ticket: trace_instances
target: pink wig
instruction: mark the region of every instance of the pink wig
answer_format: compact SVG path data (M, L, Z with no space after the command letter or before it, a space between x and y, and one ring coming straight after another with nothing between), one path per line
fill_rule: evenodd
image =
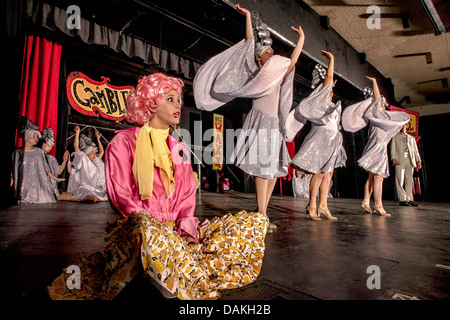
M181 79L165 75L161 73L154 73L147 76L143 76L138 82L136 87L127 98L127 104L125 112L125 117L128 121L141 126L152 118L153 114L163 98L165 94L172 90L176 90L180 98L182 98L182 87L185 85Z

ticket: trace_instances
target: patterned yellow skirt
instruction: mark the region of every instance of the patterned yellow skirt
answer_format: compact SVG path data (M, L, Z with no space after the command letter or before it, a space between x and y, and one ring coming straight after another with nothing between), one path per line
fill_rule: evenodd
M230 214L201 222L198 229L200 244L191 245L184 241L173 229L173 223L162 224L157 220L145 214L136 214L120 220L109 228L104 251L95 253L82 259L78 265L80 272L80 288L69 289L67 283L72 274L64 272L47 288L50 296L53 300L94 299L113 299L138 273L140 268L170 293L182 300L195 299L216 299L220 297L219 289L231 289L241 287L255 281L260 272L264 253L264 241L268 226L268 219L260 213L249 213L242 211L234 215Z

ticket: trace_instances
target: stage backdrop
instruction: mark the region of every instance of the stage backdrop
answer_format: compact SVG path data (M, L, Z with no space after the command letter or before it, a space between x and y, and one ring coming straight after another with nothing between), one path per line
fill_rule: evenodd
M62 46L35 35L26 35L25 39L20 92L19 101L19 115L25 116L39 126L39 132L48 127L52 127L56 141L57 137L57 125L58 103L59 77ZM20 147L23 140L16 137L16 147ZM53 148L50 154L55 155L56 148Z

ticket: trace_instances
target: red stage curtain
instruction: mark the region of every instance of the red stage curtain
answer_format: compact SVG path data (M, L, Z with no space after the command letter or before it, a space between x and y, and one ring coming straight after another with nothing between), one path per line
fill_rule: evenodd
M49 126L52 128L55 136L55 143L57 138L58 93L59 87L59 80L61 53L62 46L38 36L32 35L26 35L25 40L20 93L19 102L19 114L26 117L38 125L40 131ZM22 146L22 141L16 138L16 147ZM55 148L53 148L51 154L55 155Z
M280 189L280 195L282 195L282 190L283 180L286 180L291 181L292 177L293 169L291 165L289 165L288 170L288 175L284 177L280 177L279 179ZM293 158L295 155L296 154L295 149L295 140L294 140L290 142L286 142L286 146L290 157Z

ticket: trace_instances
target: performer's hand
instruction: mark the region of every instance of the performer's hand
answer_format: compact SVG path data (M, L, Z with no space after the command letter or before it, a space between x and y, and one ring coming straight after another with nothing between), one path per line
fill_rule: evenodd
M326 58L330 60L334 58L333 54L331 54L331 53L324 50L321 50L321 54L325 56Z
M296 28L293 26L291 26L291 28L299 37L300 38L304 38L305 36L303 31L301 27L302 26L298 26L298 28Z
M392 159L392 160L394 167L395 165L399 165L399 161L398 163L397 159Z
M366 79L372 81L372 82L376 81L376 79L372 77L366 76L365 77Z
M70 159L70 154L68 150L66 150L63 156L63 161L66 162Z
M240 13L244 15L250 14L250 11L247 9L240 7L240 5L238 4L236 4L236 10Z
M181 238L187 242L187 243L192 244L198 244L199 242L195 238L188 234L184 232L183 233L181 236Z
M422 164L420 160L417 164L416 170L417 169L418 170L422 168Z

